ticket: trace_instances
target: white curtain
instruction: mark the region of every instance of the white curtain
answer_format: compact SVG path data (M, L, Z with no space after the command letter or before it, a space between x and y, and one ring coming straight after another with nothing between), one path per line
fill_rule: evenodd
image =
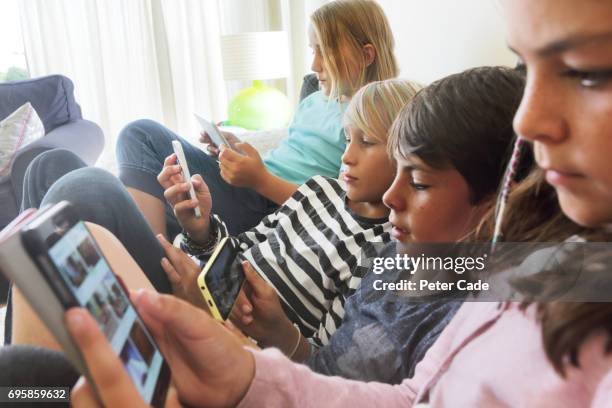
M306 34L308 15L325 0L19 0L25 47L30 73L32 77L58 73L65 75L74 82L77 102L81 105L84 117L99 124L105 133L106 147L99 164L112 170L114 166L114 147L118 133L129 122L143 117L158 121L191 140L197 141L198 127L193 118L193 111L217 121L226 119L226 109L229 97L246 84L223 81L220 45L220 35L240 32L285 29L290 35L292 73L288 79L273 83L286 91L292 102L297 102L302 78L310 64Z
M123 125L135 118L146 117L163 120L163 111L154 38L151 21L151 6L149 0L69 0L23 0L19 2L26 54L31 77L59 73L66 75L74 82L77 101L81 105L84 117L98 123L104 131L106 139L106 148L101 160L102 164L110 164L116 136Z
M199 131L193 113L196 112L215 121L226 119L227 95L225 82L223 78L219 37L221 32L219 22L220 11L217 1L207 0L162 0L161 5L168 53L167 57L171 73L168 83L172 84L172 96L176 114L176 123L168 125L182 135L196 143Z

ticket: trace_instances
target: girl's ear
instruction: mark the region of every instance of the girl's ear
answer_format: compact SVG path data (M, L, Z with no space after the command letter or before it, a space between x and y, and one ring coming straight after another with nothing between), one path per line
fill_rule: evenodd
M371 44L367 44L363 46L362 51L364 55L365 59L365 63L366 67L370 66L376 59L376 51L375 47Z

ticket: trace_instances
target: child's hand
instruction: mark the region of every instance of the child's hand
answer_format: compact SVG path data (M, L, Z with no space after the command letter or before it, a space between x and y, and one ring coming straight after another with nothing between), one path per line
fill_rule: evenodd
M166 254L167 258L162 259L161 264L172 286L174 295L189 302L194 305L209 312L208 307L197 284L197 279L200 272L199 266L186 254L178 248L174 247L171 243L167 241L163 235L159 234L157 237Z
M255 371L255 360L235 336L202 311L172 296L143 291L132 296L132 300L143 320L169 364L176 393L172 393L169 406L178 406L178 401L188 406L200 406L217 407L236 406L246 393L253 379ZM127 405L142 407L146 406L118 356L114 352L93 318L86 310L73 308L66 313L66 325L83 356L105 406L123 406ZM81 380L73 392L74 406L98 406L91 387Z
M284 312L275 289L262 279L247 260L242 263L246 279L243 291L239 297L231 313L231 321L246 334L256 340L265 347L277 347L287 354L291 352L296 342L297 333L293 325ZM240 299L243 295L246 299Z
M220 161L220 173L223 179L228 183L237 187L246 187L256 189L264 182L265 178L268 173L260 156L257 150L248 143L238 143L234 146L244 154L239 153L222 145L219 157Z
M211 139L209 135L205 132L201 132L199 137L200 142L208 144L207 149L210 155L214 157L218 157L220 152L219 147L214 144ZM232 133L223 131L220 131L229 143L234 147L239 143L240 143L240 139Z
M228 330L245 346L256 350L261 349L257 345L253 340L249 338L229 320L223 322L223 326Z
M184 181L180 165L176 164L177 159L176 154L173 153L165 159L163 168L157 177L159 183L164 189L164 196L173 208L175 214L180 224L195 242L201 243L205 243L208 237L210 222L209 217L212 207L212 198L208 187L200 175L196 175L192 176L191 183L193 184L196 196L196 200L191 200L188 193L190 188L190 183ZM194 210L198 205L201 212L201 217L196 218Z

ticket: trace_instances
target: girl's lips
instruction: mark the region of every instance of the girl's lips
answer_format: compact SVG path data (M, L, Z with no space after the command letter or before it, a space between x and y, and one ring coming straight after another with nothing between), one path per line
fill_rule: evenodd
M583 178L582 174L568 172L552 169L547 169L545 175L546 181L550 184L554 186L565 186L571 183Z

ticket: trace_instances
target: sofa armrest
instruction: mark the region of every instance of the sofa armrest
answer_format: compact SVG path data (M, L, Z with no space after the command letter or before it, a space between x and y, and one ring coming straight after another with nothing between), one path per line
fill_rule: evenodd
M25 147L23 150L34 148L43 148L46 150L56 148L63 148L73 152L88 164L93 165L96 161L104 146L104 136L101 128L93 122L86 120L77 120L58 127L44 136L44 137Z
M13 188L17 206L21 203L23 186L22 185L26 170L29 165L39 154L50 149L61 148L68 150L74 153L89 165L93 165L96 161L101 152L104 145L104 138L103 133L100 127L94 123L86 120L77 120L58 127L40 139L20 149L17 153L11 167L10 177Z

